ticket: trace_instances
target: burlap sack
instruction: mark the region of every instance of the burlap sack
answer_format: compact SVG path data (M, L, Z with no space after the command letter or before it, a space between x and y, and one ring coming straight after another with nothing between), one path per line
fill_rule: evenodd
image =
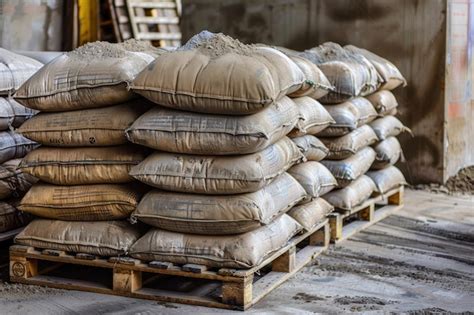
M37 180L36 178L29 174L23 172L17 168L21 161L21 159L14 159L6 162L0 165L0 199L4 199L10 197L19 197L26 193L30 188Z
M361 149L367 146L374 144L378 139L372 128L367 125L362 125L364 126L358 128L347 134L343 136L335 138L319 138L326 146L329 150L328 154L327 159L334 160L342 160L348 158L353 155Z
M325 108L317 101L309 97L305 96L304 97L294 98L292 99L296 105L298 109L300 115L300 119L299 119L295 129L289 134L289 137L296 137L301 136L307 134L313 135L317 134L335 122Z
M377 92L366 97L371 103L376 110L379 115L384 116L391 115L395 115L397 112L398 103L394 95L390 91L382 90Z
M284 137L291 131L297 122L299 116L297 107L290 98L285 97L255 114L243 116L234 116L214 115L186 112L158 107L152 109L140 117L127 131L127 137L131 142L167 152L206 155L226 155L254 153L262 150Z
M0 233L7 232L21 227L27 224L31 220L31 216L30 216L19 211L15 208L17 201L15 200L8 200L8 202L0 201Z
M300 69L284 54L274 49L266 47L247 46L225 35L219 34L201 42L196 49L181 51L175 51L166 53L157 58L151 65L143 70L132 83L132 89L143 96L160 105L176 109L189 111L230 115L235 115L256 113L280 98L299 89L304 81L304 76Z
M303 154L308 161L321 161L326 157L329 152L329 150L319 139L312 135L306 135L290 139L297 145L297 146Z
M212 236L176 233L157 229L152 229L135 243L130 251L132 257L148 261L156 260L182 264L192 263L205 265L210 267L249 268L256 266L272 254L287 244L290 239L302 229L301 225L285 213L270 224L240 235L218 236Z
M303 161L304 157L297 147L289 138L285 137L262 151L253 154L229 156L201 156L158 152L151 155L138 165L132 168L130 175L142 182L151 186L169 191L205 194L232 194L254 192L269 184L273 179L295 164Z
M394 166L390 166L383 169L374 171L370 171L365 174L372 179L376 187L375 191L381 194L383 194L393 189L406 184L406 181L404 176L399 169Z
M321 98L326 95L329 91L333 90L333 87L324 74L315 64L311 62L307 59L299 57L293 53L291 54L283 52L298 66L298 68L302 71L304 75L305 80L301 86L299 90L294 92L289 95L291 97L298 97L307 96L312 98L317 99Z
M13 90L17 89L30 77L43 66L41 63L31 58L14 53L0 47L0 95L8 95Z
M6 130L19 127L22 123L30 118L35 115L37 111L27 108L23 106L11 98L0 98L0 130Z
M353 208L367 200L375 189L375 184L370 178L365 175L362 175L354 181L349 185L344 188L335 190L323 196L324 199L331 204L336 208L342 209L349 210Z
M313 199L321 196L327 193L337 187L337 181L331 173L325 166L318 162L312 161L302 163L294 166L288 170L288 173L296 179L306 191L307 196L302 202L307 202Z
M99 146L105 146L118 145L128 143L125 134L125 130L141 115L151 106L147 101L140 100L138 101L102 108L71 111L56 113L41 113L24 123L18 130L22 135L44 145L62 147Z
M243 194L219 196L167 192L155 190L146 194L141 201L132 216L147 224L170 231L195 234L214 235L238 234L253 230L263 225L269 224L277 217L286 212L306 197L305 191L294 178L285 173L277 178L267 186L256 192Z
M318 137L337 137L345 135L356 129L359 123L360 115L358 110L355 105L348 101L335 105L328 105L324 106L327 112L328 112L335 122L325 129L321 131L318 135Z
M345 187L358 178L363 174L367 172L375 159L376 152L370 147L365 147L359 151L355 154L346 159L342 160L324 160L320 162L328 168L336 179L340 187Z
M129 174L131 167L140 163L145 157L144 152L139 148L129 145L125 146L103 147L63 148L41 147L29 153L21 162L20 167L23 171L32 175L45 182L58 185L104 184L121 183L126 183L134 180Z
M15 237L15 243L22 245L31 246L42 249L46 249L61 250L76 253L83 253L101 256L118 256L126 254L131 246L139 239L142 234L140 230L126 221L111 221L83 222L65 221L42 219L36 219L26 226L24 230Z
M398 119L393 116L385 116L374 121L370 123L370 125L376 134L380 141L387 139L389 137L396 137L402 132L406 131L410 132L410 130L401 123Z
M23 157L29 152L33 150L39 146L37 143L24 137L21 135L11 131L2 131L0 134L0 163L3 163L9 160Z
M44 218L68 221L95 221L123 219L128 218L135 209L142 195L140 190L130 185L107 184L89 185L61 186L39 183L31 188L21 201L18 209L32 214Z
M375 160L372 165L370 169L375 170L382 169L390 165L394 165L402 156L402 149L400 144L395 137L388 137L388 138L380 142L373 146L374 151L375 149L376 155Z
M293 207L287 214L297 221L301 225L308 231L312 230L315 226L319 224L325 219L327 215L334 210L334 207L322 198L316 198L310 202L300 205Z

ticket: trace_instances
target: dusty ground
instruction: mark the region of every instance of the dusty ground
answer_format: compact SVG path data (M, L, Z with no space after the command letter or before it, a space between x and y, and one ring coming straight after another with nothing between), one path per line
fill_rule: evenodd
M465 194L466 195L474 195L474 166L470 166L460 170L456 175L449 178L445 185L433 184L428 185L424 185L420 184L413 187L414 189L446 194L453 195Z
M408 191L404 209L331 250L320 258L316 264L306 268L246 313L255 314L373 313L402 312L412 314L435 314L474 311L474 196L449 196L421 191ZM207 314L240 313L194 307L71 291L54 290L27 286L5 284L0 286L0 314L187 314L193 312L197 314Z

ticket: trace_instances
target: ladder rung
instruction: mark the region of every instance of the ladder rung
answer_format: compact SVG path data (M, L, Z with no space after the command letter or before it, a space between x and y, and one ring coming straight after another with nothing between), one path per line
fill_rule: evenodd
M180 40L181 38L181 34L179 33L165 33L155 32L145 33L141 32L136 35L136 39L143 40Z
M129 19L128 16L118 16L118 23L121 24L129 23Z
M114 2L114 6L119 7L125 6L125 0L115 0Z
M142 1L136 1L128 0L129 6L134 8L138 8L159 9L171 9L176 8L176 4L173 2L162 2L146 1L148 2Z
M137 23L156 24L179 24L179 18L177 17L151 17L135 16L133 20Z

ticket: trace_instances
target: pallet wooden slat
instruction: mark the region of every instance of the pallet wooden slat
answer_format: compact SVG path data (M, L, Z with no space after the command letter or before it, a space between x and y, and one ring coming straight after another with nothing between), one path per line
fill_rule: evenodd
M137 16L134 18L136 23L158 24L179 24L179 18L177 17L164 17L156 16L158 17L150 16Z
M177 9L177 6L175 2L163 2L151 1L131 0L126 0L127 4L134 7L146 9L160 8L161 9Z

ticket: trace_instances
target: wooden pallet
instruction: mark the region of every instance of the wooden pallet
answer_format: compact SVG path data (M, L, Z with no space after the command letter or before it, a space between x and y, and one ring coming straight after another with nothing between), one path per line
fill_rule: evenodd
M156 262L145 263L139 260L126 257L113 257L108 259L82 254L70 254L62 251L48 250L39 250L32 247L15 245L10 248L10 280L14 282L65 289L77 290L170 302L221 308L244 310L253 305L284 282L328 248L330 236L329 223L327 219L312 230L296 236L285 246L254 268L243 270L223 268L219 269L209 269L204 266L191 264L179 266L164 262Z
M331 229L331 242L336 244L347 239L356 233L367 228L377 222L383 219L399 209L403 207L403 199L404 187L402 186L381 195L374 196L358 206L350 210L335 209L335 212L329 214L328 216Z

